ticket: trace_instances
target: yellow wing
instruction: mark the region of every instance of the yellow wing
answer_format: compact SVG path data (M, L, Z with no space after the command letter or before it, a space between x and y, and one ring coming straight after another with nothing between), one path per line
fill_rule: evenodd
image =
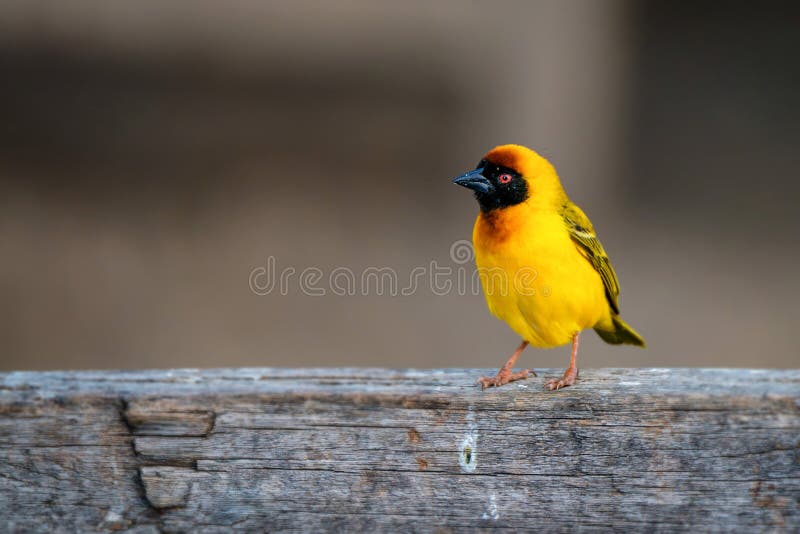
M563 206L561 213L572 239L576 244L579 251L592 265L600 275L604 285L607 298L612 309L615 313L619 315L618 300L620 289L617 277L606 253L595 233L592 223L580 208L568 200Z

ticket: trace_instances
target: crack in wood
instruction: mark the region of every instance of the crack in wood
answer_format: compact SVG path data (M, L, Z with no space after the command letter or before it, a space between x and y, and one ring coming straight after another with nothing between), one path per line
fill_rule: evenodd
M117 410L121 423L127 431L127 437L130 449L137 466L132 476L140 502L146 505L153 514L149 515L148 519L153 520L157 519L159 512L158 508L153 505L151 500L147 493L147 487L142 477L140 462L141 458L136 449L134 442L134 427L131 423L128 416L129 404L128 400L124 397L118 397Z

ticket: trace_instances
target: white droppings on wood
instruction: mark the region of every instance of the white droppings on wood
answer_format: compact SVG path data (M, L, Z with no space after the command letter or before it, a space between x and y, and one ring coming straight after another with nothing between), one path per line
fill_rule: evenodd
M103 520L106 523L114 523L118 522L122 520L122 516L118 513L112 510L109 510L105 516Z
M498 508L497 504L496 493L492 492L489 498L489 503L487 511L482 514L482 519L486 520L489 519L496 520L500 517Z
M472 406L469 405L466 415L466 433L459 449L459 455L458 459L460 468L465 472L474 472L477 466L477 456L478 428L476 423Z

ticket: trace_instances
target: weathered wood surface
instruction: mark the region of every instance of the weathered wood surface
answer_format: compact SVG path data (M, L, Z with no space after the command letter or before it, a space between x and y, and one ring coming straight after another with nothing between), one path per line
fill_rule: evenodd
M283 531L356 530L478 530L496 527L556 530L588 529L798 531L800 527L800 371L696 370L585 370L576 386L551 393L542 390L543 379L557 373L544 370L537 378L482 392L473 381L490 370L404 371L352 369L293 370L277 369L176 370L172 371L12 373L0 374L0 531L224 531L232 529Z

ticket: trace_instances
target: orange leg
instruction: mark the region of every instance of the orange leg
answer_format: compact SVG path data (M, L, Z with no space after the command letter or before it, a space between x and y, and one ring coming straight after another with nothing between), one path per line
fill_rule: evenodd
M572 352L569 366L565 371L561 379L551 379L545 383L545 388L552 391L560 388L569 386L574 384L578 374L578 369L576 364L576 360L579 343L579 332L574 335L572 343Z
M527 346L528 342L524 340L498 372L495 377L482 377L477 381L483 389L493 386L498 387L513 381L527 378L531 375L537 377L536 373L528 369L516 373L512 373L513 366L518 358Z

